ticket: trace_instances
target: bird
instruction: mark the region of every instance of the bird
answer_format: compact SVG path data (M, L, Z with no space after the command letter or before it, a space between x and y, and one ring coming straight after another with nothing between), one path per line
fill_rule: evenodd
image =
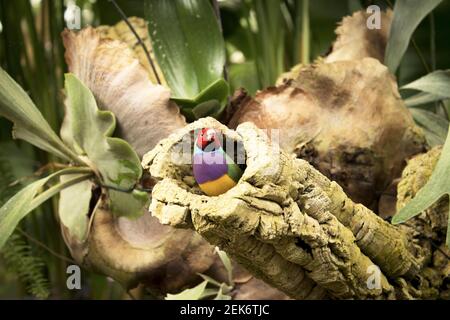
M208 128L204 128L199 131L195 142L193 158L193 171L194 177L200 188L207 196L217 196L226 192L236 186L243 173L242 169L235 162L225 151L222 146L218 132L214 129Z

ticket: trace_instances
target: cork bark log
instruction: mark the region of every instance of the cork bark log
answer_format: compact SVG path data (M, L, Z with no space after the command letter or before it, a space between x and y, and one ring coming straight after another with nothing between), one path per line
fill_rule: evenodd
M305 161L290 156L271 142L264 132L251 123L242 123L234 132L212 118L205 118L191 124L164 139L151 151L144 156L143 165L158 181L153 190L150 211L162 223L176 227L193 229L209 242L220 247L257 277L296 299L332 298L386 299L435 298L437 289L432 287L442 285L442 277L434 282L427 281L424 272L428 254L423 247L412 240L410 233L383 220L361 204L356 204L348 198L339 185L327 178ZM191 155L189 145L193 131L205 127L214 128L221 131L226 137L242 143L246 154L246 168L238 185L218 197L209 197L201 193L192 178L192 167L188 160ZM376 267L380 269L379 286L367 285ZM422 287L417 288L418 281Z

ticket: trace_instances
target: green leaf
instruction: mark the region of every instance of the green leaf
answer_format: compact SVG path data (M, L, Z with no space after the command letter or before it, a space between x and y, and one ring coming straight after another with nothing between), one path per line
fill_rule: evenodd
M446 98L450 98L450 70L439 70L428 74L402 87L401 89L412 89L420 91L431 94L437 96L442 97L441 100Z
M258 74L256 68L254 61L248 61L243 63L238 64L234 64L230 66L229 73L230 83L232 92L240 88L244 88L250 95L254 95L259 88Z
M1 249L20 221L29 213L38 207L44 202L58 193L65 188L85 180L91 176L91 171L87 168L69 168L60 171L40 180L34 182L24 188L5 203L0 209L0 249ZM41 193L39 193L43 186L52 179L65 174L70 174L72 173L84 173L82 176L60 183Z
M225 294L229 292L227 287L226 284L222 284L222 285L219 290L214 300L232 300L232 296Z
M141 191L135 189L130 192L125 192L113 190L109 190L110 203L112 212L120 216L126 216L130 218L136 218L140 216L145 213L145 209L150 201L149 196L147 192Z
M423 188L419 190L413 199L393 217L392 222L394 224L398 224L406 221L420 214L420 213L428 208L445 195L450 195L450 181L449 177L450 167L450 130L440 156L440 157L430 178ZM449 225L447 229L447 237L446 242L447 246L450 246L450 214L449 216Z
M414 119L424 130L426 139L430 146L443 145L445 141L448 132L449 122L444 118L439 116L432 112L426 110L415 108L410 109Z
M252 0L250 3L252 8L249 12L248 20L251 25L253 13L257 23L257 31L250 33L254 46L255 59L258 75L261 83L261 87L265 87L274 85L278 77L285 71L286 65L285 59L286 55L285 49L286 45L286 32L285 23L282 10L283 5L281 0ZM303 40L301 51L309 56L308 34L309 28L309 22L302 19L300 28L302 36L307 35ZM308 3L299 1L296 5L301 5L302 12L302 16L308 17L310 13L302 11L308 7Z
M168 294L165 299L166 300L200 300L205 292L208 281L204 281L201 283L193 288L187 289L177 294Z
M395 3L393 20L391 25L388 42L385 55L385 63L391 72L395 73L408 47L412 34L419 24L442 0L397 0Z
M4 116L15 124L13 133L15 138L22 139L67 161L74 161L82 165L82 163L75 153L70 150L61 140L51 128L25 91L0 67L0 116Z
M103 184L117 188L130 191L130 193L109 189L110 204L112 212L118 215L136 217L141 215L149 199L145 192L140 192L134 189L142 174L142 168L138 157L136 153L127 142L121 139L111 137L114 131L116 123L113 113L99 110L94 97L90 90L78 79L73 74L67 74L65 83L68 99L68 104L65 122L65 130L69 131L74 143L83 153L87 157L101 177Z
M432 94L429 93L421 92L405 99L404 102L407 107L413 107L422 105L444 100L446 98Z
M362 4L359 0L348 0L348 10L349 12L353 12L362 10L366 10L365 9Z
M206 281L208 281L208 283L218 287L222 286L220 285L222 284L212 278L206 275L199 273L197 274L201 277Z
M187 116L188 121L193 121L203 117L209 116L217 118L221 113L226 105L229 92L229 84L222 78L220 78L207 88L202 91L194 100L184 99L172 99L180 105L183 106L182 111L185 116Z
M226 253L218 248L217 246L216 249L215 249L225 268L227 270L229 283L232 287L233 284L233 269L231 261Z
M188 121L194 121L204 117L212 117L217 118L220 116L226 105L229 91L230 91L228 83L222 78L215 82L209 87L202 91L194 100L182 99L172 99L179 105L183 106L181 111Z
M149 30L155 55L173 94L172 98L195 101L197 96L219 79L222 78L223 69L225 64L225 46L217 19L209 1L197 0L162 1L146 0L146 17L149 22ZM216 96L217 101L222 99Z
M195 107L192 110L193 116L194 114L195 119L200 119L200 118L214 115L220 112L221 108L222 108L220 102L216 100L209 100L199 104Z
M81 244L86 238L88 229L89 221L88 217L92 195L93 182L89 180L85 180L61 191L59 201L59 215L61 222ZM74 178L82 176L80 175L65 175L60 177L61 184Z
M301 63L304 65L308 65L310 62L310 37L311 29L310 31L309 4L309 0L302 0L302 19L301 17L302 28L301 35L302 33L301 40Z
M183 105L184 106L188 106L193 107L199 104L199 103L211 100L225 101L228 95L229 91L229 86L227 82L223 78L219 78L209 86L197 95L193 100L181 99L172 99L175 101Z

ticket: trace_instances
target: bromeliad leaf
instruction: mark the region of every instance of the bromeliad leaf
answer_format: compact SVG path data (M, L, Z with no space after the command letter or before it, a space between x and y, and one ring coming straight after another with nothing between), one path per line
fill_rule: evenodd
M450 170L450 134L449 134L445 143L440 157L430 178L426 184L406 206L400 210L400 212L393 217L392 222L394 224L398 224L406 221L416 216L428 208L443 196L450 196L450 179L448 178ZM447 237L446 242L447 246L450 246L450 214L449 216L449 225L447 229Z
M149 21L149 30L156 56L175 98L184 99L193 99L203 90L219 79L222 74L225 62L225 56L224 43L215 14L209 1L195 0L161 1L147 0L146 5L146 16Z
M444 100L444 97L438 96L433 94L422 92L421 92L405 99L404 102L407 107L413 107L422 105L438 101Z
M229 91L229 86L227 82L223 79L219 79L209 87L202 91L194 100L182 99L175 99L179 105L183 106L182 111L186 117L188 121L194 121L203 117L211 116L216 118L220 115L224 108ZM223 97L221 101L216 97Z
M129 190L130 193L109 189L109 194L111 209L116 215L137 216L141 215L148 200L147 194L134 189L142 174L142 169L138 156L128 143L121 139L111 137L116 125L113 113L99 110L94 97L90 90L72 74L67 74L65 83L68 107L64 126L66 131L71 132L71 137L78 150L82 150L84 156L88 158L101 178L103 184L124 190Z
M385 63L391 72L395 73L400 63L402 58L408 47L412 34L424 17L430 13L442 0L396 0L394 8L394 15L390 30L388 43L386 48L385 59Z
M401 89L411 89L421 91L441 98L440 100L446 99L450 99L450 70L439 70L428 74L402 87Z
M67 161L74 161L82 165L82 163L76 154L66 146L51 128L25 91L0 67L0 115L15 123L14 132L16 138L24 140Z
M149 31L152 41L152 45L159 65L172 91L172 98L182 106L191 108L196 105L211 100L215 100L224 105L229 92L228 85L222 77L225 61L225 45L216 16L209 1L197 0L163 1L146 0L146 16L149 23Z
M425 110L416 108L411 108L410 110L416 123L418 123L424 130L425 136L427 141L430 146L443 145L445 141L448 131L449 125L449 121L442 117L441 117L430 111Z
M64 189L88 179L91 175L91 171L87 168L69 168L60 171L40 180L34 182L24 188L5 203L0 209L0 249L1 249L20 221L29 213L46 201ZM65 174L77 174L75 173L82 174L74 178L69 179L54 186L44 192L39 193L43 186L52 179Z

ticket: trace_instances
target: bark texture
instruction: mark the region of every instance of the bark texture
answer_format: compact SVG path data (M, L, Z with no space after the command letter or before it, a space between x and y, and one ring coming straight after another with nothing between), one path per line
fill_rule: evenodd
M424 291L428 291L429 296L438 297L444 299L450 299L450 250L445 244L446 233L448 221L449 207L449 201L448 197L444 197L419 215L399 226L403 230L407 233L415 246L420 246L424 251L423 261L424 269L423 276L416 279L416 287ZM442 148L443 147L439 146L432 149L428 152L417 156L410 160L402 175L402 178L398 186L397 195L397 211L405 206L428 181L441 154Z
M433 297L428 290L413 288L412 280L422 276L425 252L423 248L412 243L407 233L383 220L365 207L350 200L337 183L329 180L304 160L296 159L276 147L263 132L250 123L241 124L234 132L211 118L199 120L165 139L144 157L143 165L152 175L160 180L154 187L150 211L163 223L177 227L194 229L212 244L219 246L258 277L296 299L308 299L325 297L371 299L425 298ZM192 167L186 160L192 154L181 151L191 150L185 146L192 139L186 139L194 130L205 127L219 129L229 138L242 142L246 153L246 170L236 187L217 197L204 196L196 185L192 183ZM374 265L381 269L379 287L367 286Z

